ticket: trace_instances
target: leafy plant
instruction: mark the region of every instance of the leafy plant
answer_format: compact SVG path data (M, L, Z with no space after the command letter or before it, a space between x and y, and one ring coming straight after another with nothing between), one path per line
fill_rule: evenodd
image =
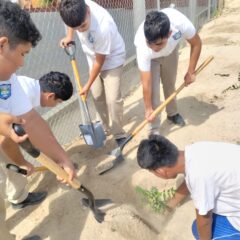
M142 200L148 204L149 204L152 210L156 213L163 214L167 208L167 203L170 199L174 197L176 191L174 188L166 189L162 191L160 191L155 187L153 187L149 190L144 189L139 186L137 186L135 190L138 193L142 196Z

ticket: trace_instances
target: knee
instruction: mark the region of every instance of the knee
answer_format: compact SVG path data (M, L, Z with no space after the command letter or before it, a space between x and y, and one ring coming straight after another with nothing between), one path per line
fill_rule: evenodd
M116 98L108 98L107 101L108 106L114 107L115 106L123 106L123 98L122 97L118 97Z

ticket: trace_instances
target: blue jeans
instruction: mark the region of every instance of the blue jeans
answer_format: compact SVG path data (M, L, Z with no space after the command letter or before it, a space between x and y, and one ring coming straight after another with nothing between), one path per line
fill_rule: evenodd
M240 238L240 232L231 225L227 218L227 217L219 215L213 213L212 218L213 216L212 231L212 239L217 240L239 240ZM195 238L195 239L199 240L198 230L197 229L196 220L195 220L192 225L192 232Z

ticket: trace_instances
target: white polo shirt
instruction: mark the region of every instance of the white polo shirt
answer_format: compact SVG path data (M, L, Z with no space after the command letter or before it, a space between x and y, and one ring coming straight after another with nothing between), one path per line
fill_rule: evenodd
M219 215L226 216L231 224L240 231L240 145L217 142L199 142L185 147L185 172L186 174L185 179L196 209L198 209L200 215L206 215L210 210Z
M111 15L103 8L96 3L89 0L85 0L86 4L88 5L90 9L91 23L88 31L82 33L77 31L78 36L82 45L83 51L85 52L90 69L92 69L93 63L95 60L95 53L106 55L106 58L101 70L108 70L116 68L124 64L125 58L125 45L123 40Z
M0 112L3 112L11 114L15 116L18 116L26 113L30 111L33 107L28 97L25 93L18 81L17 78L18 78L14 73L9 80L5 81L0 81Z
M25 76L19 76L18 75L17 80L25 93L29 99L31 103L33 108L39 107L40 105L41 92L40 87L39 81Z
M192 23L187 17L177 10L172 8L166 8L161 10L161 12L165 13L168 17L170 21L170 31L172 31L171 35L168 39L167 44L163 49L158 52L153 51L152 49L147 46L146 39L144 33L144 21L139 27L136 33L134 43L136 47L137 58L138 66L141 71L146 71L146 72L150 71L151 67L151 60L153 59L170 55L182 39L191 39L196 34L196 30Z

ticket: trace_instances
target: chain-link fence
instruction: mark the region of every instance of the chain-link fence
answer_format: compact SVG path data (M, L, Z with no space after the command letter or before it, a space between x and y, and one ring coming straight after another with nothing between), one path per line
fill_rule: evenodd
M94 0L108 10L113 17L125 42L126 48L127 56L122 83L123 97L139 84L139 76L137 71L135 58L134 35L140 23L144 20L145 16L148 11L167 7L171 5L189 17L189 18L198 29L213 16L218 10L219 1L223 7L222 0L120 0ZM67 73L73 79L73 75L69 58L59 46L59 40L65 36L65 28L57 10L57 6L60 0L16 0L24 8L30 12L33 19L42 34L43 38L37 47L31 51L26 60L25 65L18 73L38 79L42 75L50 71L58 71ZM53 131L56 137L61 144L67 144L80 135L78 126L81 121L81 114L79 109L78 98L75 94L72 99L52 109L48 109L42 112L43 117L47 120ZM78 66L83 83L86 82L88 75L88 68L85 56L83 53L78 39L76 37L77 49L76 58L78 62ZM94 108L90 102L92 114L95 118Z

